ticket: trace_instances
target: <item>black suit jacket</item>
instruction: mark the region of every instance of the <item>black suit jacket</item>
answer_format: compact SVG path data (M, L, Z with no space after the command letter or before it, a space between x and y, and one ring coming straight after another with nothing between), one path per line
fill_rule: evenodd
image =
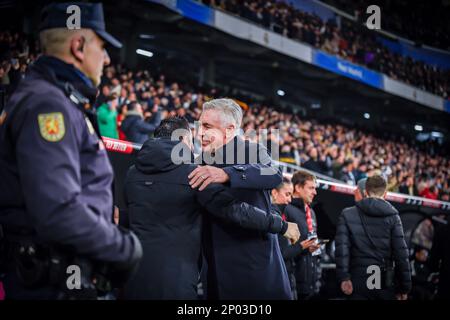
M215 299L292 299L288 275L285 267L276 235L257 231L251 231L240 228L234 228L224 223L215 217L210 215L205 220L204 246L208 264L208 298ZM216 152L216 159L222 159L221 164L214 164L224 169L230 177L230 191L236 199L246 202L259 208L266 212L271 212L271 201L269 191L281 183L282 175L280 171L272 167L270 157L262 146L235 137L231 142ZM259 151L257 156L252 157L251 150ZM235 150L231 156L229 150Z

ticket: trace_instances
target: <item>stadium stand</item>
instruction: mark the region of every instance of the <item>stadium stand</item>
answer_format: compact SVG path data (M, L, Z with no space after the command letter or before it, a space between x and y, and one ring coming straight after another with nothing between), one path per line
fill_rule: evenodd
M263 1L259 0L247 1L224 0L212 1L204 1L204 3L237 15L287 37L301 41L327 52L385 74L392 78L417 87L448 99L450 91L450 70L431 65L390 50L376 33L366 28L361 24L344 18L338 27L336 19L323 20L318 15L300 10L293 5L283 1ZM404 25L416 25L414 23ZM393 19L388 21L397 21Z

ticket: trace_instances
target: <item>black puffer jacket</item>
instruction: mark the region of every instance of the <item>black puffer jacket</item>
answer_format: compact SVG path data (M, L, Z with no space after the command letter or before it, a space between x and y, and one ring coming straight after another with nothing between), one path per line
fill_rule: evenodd
M381 199L375 198L367 198L357 202L356 206L344 209L340 217L337 228L336 239L336 253L337 277L339 282L367 274L366 272L368 265L382 265L381 256L387 261L394 261L397 287L396 290L399 293L406 293L410 291L411 287L411 273L408 258L408 249L404 237L403 227L397 210L389 203ZM362 214L369 234L378 250L374 250L364 230L360 217L358 213L358 208Z

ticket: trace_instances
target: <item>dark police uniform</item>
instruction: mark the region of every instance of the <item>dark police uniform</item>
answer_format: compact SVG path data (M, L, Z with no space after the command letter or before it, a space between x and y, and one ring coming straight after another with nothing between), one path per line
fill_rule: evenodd
M52 269L48 264L54 252L60 254L113 264L119 269L128 270L139 258L140 243L132 233L122 231L112 223L113 203L112 189L113 173L105 148L97 133L94 115L84 110L85 102L93 105L97 90L86 76L73 66L53 57L41 56L30 68L29 72L12 96L3 113L0 122L0 222L4 235L3 241L9 244L5 281L6 298L57 298L59 290L55 290L49 279L55 275L44 275ZM64 4L47 7L47 17L53 18L46 26L55 27L61 12L65 15ZM32 278L39 273L21 262L20 255L25 252L31 255L30 259L43 269L44 276L39 280ZM98 5L80 4L83 12L99 26L99 9ZM91 28L86 18L82 27ZM108 41L107 37L94 30L103 38Z

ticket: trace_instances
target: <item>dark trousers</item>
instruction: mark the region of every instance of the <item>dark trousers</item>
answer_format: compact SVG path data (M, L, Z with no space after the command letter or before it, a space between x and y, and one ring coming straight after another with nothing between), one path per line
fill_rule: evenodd
M352 278L353 292L349 299L350 300L396 300L394 288L370 289L367 286L366 282L367 278L355 279Z
M32 289L24 287L14 271L12 271L5 274L4 278L2 279L4 287L5 295L5 300L55 300L59 298L58 292L55 288L51 287L43 287L36 289Z
M289 273L288 276L289 276L289 280L291 288L291 289L293 300L298 300L297 291L296 283L296 279L294 273Z

